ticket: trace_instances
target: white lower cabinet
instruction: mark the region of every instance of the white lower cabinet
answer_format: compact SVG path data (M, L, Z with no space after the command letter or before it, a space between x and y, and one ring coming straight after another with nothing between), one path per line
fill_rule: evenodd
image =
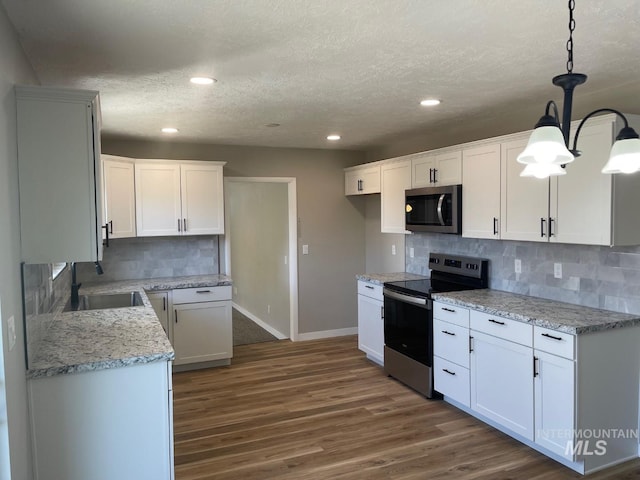
M582 474L589 473L638 456L637 430L639 415L640 366L637 361L640 356L640 326L608 329L574 335L436 301L434 305L434 387L452 403Z
M178 289L172 291L173 316L171 340L175 351L175 366L224 360L228 364L233 355L231 291L231 286Z
M382 365L384 362L384 312L382 286L373 284L363 281L358 281L358 347L361 351L365 352L368 358Z
M38 480L135 480L146 479L173 480L173 450L171 370L170 362L165 361L118 368L30 379L28 383L34 454L34 478Z
M534 432L532 348L476 331L471 331L472 340L471 365L471 409L528 439L533 440Z

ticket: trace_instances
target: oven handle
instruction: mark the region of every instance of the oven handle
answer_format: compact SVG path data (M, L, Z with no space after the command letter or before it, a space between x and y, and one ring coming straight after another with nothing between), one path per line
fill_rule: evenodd
M443 227L445 224L442 213L442 208L443 204L446 194L441 194L439 198L437 209L437 212L440 223Z
M408 303L419 306L426 309L431 309L431 303L428 299L401 294L387 289L385 288L383 291L383 295L403 302Z

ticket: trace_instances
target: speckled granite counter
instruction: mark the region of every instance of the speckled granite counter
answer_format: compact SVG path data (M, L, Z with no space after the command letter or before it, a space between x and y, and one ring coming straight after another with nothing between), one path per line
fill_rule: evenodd
M610 329L632 326L640 324L640 316L580 306L566 303L490 289L432 294L433 299L452 304L523 322L572 334L581 334Z
M378 274L374 273L368 274L362 274L356 275L357 280L361 280L369 283L378 285L382 285L386 282L399 281L403 281L421 279L430 278L424 276L410 273L400 272L394 273L382 273Z
M39 344L36 352L30 362L27 377L32 378L122 367L136 364L172 360L174 356L174 351L144 291L168 290L178 288L194 288L198 287L232 285L231 279L223 275L205 275L199 276L134 280L83 285L80 290L80 294L118 293L132 291L140 291L145 306L72 312L63 312L64 304L57 305L56 318L46 336Z

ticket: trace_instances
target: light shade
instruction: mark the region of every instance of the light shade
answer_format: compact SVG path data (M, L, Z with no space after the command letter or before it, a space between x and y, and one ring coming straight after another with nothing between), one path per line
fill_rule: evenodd
M523 171L521 172L520 177L533 177L541 179L547 178L551 176L555 176L566 175L566 171L559 165L551 163L552 164L535 164L527 164Z
M573 154L567 149L562 132L557 126L542 126L534 129L525 150L517 157L517 162L525 164L539 164L546 165L550 164L563 165L572 162L574 158Z
M640 171L640 139L636 138L630 138L616 141L612 147L609 159L607 163L602 170L602 173L608 174L625 173L632 173Z

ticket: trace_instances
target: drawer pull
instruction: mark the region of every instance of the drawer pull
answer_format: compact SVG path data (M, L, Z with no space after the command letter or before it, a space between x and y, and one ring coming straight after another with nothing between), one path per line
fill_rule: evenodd
M443 369L443 371L449 374L454 376L456 375L455 372L452 372L447 369Z
M471 335L469 338L469 351L470 353L474 351L473 346L473 338Z
M563 339L562 337L558 337L545 333L540 334L545 337L560 341L564 340Z
M198 294L207 293L211 293L211 290L199 290L195 292Z
M365 285L365 288L373 290L374 288L374 287L369 285Z
M537 359L539 358L534 356L533 359L533 374L534 378L538 376L539 374L539 372L536 367L537 367L536 363L537 363L539 359Z
M455 311L457 310L446 308L447 307L443 307L442 310L453 313L457 312Z
M445 330L443 330L442 333L453 336L455 336L455 333L450 332Z
M493 319L488 319L488 321L493 323L501 325L505 325L505 322L500 321Z

